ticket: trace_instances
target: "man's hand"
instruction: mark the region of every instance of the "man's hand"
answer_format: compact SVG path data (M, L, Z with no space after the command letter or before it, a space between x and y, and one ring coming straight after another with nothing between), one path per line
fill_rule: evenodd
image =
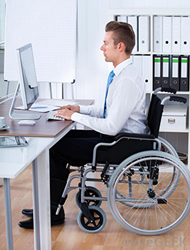
M71 105L66 105L68 106L64 106L59 109L59 110L68 109L74 112L79 112L80 111L80 107L79 106Z
M67 120L71 120L71 117L74 112L78 112L80 111L80 107L79 106L71 105L66 105L68 106L63 106L53 115L56 116L57 116L65 118Z
M74 112L69 109L60 109L53 115L55 116L62 117L66 119L67 120L71 120L71 117Z

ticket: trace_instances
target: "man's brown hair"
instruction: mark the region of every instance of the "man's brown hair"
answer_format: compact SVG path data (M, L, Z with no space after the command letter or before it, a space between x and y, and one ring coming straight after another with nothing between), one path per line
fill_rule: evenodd
M106 33L107 32L109 31L113 31L113 33L112 37L114 41L115 46L116 45L121 42L123 42L125 45L125 51L127 55L130 55L135 45L135 35L132 27L130 24L123 22L112 21L108 23L107 24L105 28Z

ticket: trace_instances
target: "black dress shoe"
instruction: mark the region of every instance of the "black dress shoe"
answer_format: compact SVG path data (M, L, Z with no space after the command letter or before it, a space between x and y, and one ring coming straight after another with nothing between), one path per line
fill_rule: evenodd
M18 223L19 227L27 229L33 229L33 218L31 218L31 219L23 221L21 221Z
M28 216L29 217L33 217L33 209L23 209L22 212L22 214Z
M60 225L64 223L65 218L65 214L63 208L61 208L59 215L52 214L51 217L51 226L58 225ZM22 228L29 229L33 229L33 218L31 218L31 219L23 221L21 221L17 224Z

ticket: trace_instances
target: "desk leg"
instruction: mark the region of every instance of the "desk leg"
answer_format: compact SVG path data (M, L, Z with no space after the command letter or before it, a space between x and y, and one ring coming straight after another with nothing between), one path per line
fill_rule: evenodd
M13 250L13 244L12 227L12 219L11 208L11 204L10 187L10 179L6 178L4 178L4 193L5 209L6 226L7 243L7 249L9 250Z
M46 149L38 156L38 180L39 200L39 208L40 228L40 238L41 238L40 242L41 246L41 250L50 250L51 248L51 237L50 216L50 185L49 164L49 151L50 150Z
M39 214L39 203L38 186L38 170L37 159L36 159L32 162L32 166L33 182L33 201L34 217L33 216L34 222L34 249L36 250L40 250L40 231Z

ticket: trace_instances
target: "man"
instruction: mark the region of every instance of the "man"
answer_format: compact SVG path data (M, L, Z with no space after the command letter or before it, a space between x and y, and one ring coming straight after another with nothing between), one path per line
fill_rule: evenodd
M89 131L81 130L72 130L55 145L50 149L50 178L51 200L51 210L52 212L51 221L52 226L64 223L64 212L63 208L58 216L55 215L56 208L68 177L70 171L66 168L67 163L74 166L80 166L92 161L92 154L94 146L100 142L109 142L113 141L115 135L121 132L138 133L148 133L149 131L145 114L145 86L136 68L131 63L129 59L133 48L135 44L135 35L130 24L113 21L107 24L105 30L106 32L103 45L100 48L103 52L106 62L112 62L114 67L108 80L108 88L105 99L104 107L97 107L96 105L88 106L75 106L69 105L58 110L56 115L63 117L68 120L72 120L93 129ZM20 222L18 226L25 228L33 228L33 218L29 220ZM23 209L23 214L33 217L33 210Z

